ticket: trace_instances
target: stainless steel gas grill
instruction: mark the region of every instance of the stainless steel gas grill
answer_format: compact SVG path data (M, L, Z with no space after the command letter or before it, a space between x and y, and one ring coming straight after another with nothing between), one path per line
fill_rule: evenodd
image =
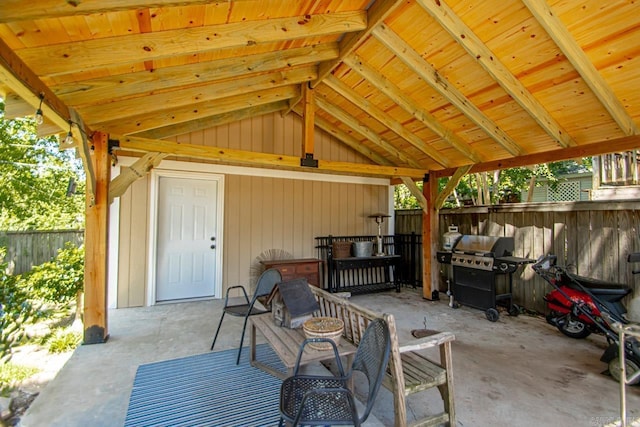
M437 253L438 260L442 263L451 263L453 271L453 297L457 303L484 310L487 318L491 321L496 321L499 317L497 306L498 302L506 305L510 315L518 315L520 308L512 302L512 275L521 265L534 262L536 260L512 256L514 249L514 239L510 237L463 235L453 247L451 253ZM496 275L508 275L507 292L498 294L496 290Z

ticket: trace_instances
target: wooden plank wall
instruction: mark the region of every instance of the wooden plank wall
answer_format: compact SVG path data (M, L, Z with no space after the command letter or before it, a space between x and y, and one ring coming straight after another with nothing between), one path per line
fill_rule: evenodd
M439 236L446 232L449 225L457 225L462 234L513 236L515 241L514 255L535 259L542 255L551 253L558 256L559 264L568 266L577 274L633 286L635 296L640 296L640 275L632 275L633 266L626 262L628 253L640 251L640 202L609 202L583 202L514 204L444 210L440 211L440 225ZM536 276L530 266L520 269L513 275L515 303L533 311L545 313L544 296L552 287ZM406 233L408 228L403 222L415 221L408 212L396 216L396 233ZM414 211L413 216L421 218L421 211ZM503 279L499 286L505 286Z
M78 246L82 245L84 238L84 230L51 230L47 231L0 232L0 247L7 247L7 254L4 261L9 262L9 266L13 274L20 274L30 271L33 266L50 261L56 257L59 249L63 248L66 242L71 242Z
M223 294L228 286L251 284L252 266L260 255L273 251L284 251L297 258L309 258L317 256L315 237L329 235L374 235L378 227L369 216L373 213L387 211L389 204L389 186L361 182L354 183L334 178L331 182L303 179L297 174L289 178L261 176L261 171L226 173L224 190L223 283ZM150 209L150 177L135 182L120 199L118 286L117 307L133 307L148 304L146 290L149 231L147 225ZM296 115L269 114L180 136L176 140L187 143L293 155L299 155L301 147L302 122ZM315 145L316 158L352 162L365 162L364 157L336 142L330 135L317 130ZM206 169L212 173L220 173L213 164ZM382 233L390 233L385 222ZM182 167L190 162L181 158Z

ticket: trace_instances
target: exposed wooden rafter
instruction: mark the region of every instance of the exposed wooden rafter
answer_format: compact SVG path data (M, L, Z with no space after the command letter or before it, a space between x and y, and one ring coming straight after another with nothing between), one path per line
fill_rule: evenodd
M378 146L384 151L388 153L391 158L395 158L400 162L411 165L413 167L420 168L419 163L409 157L389 143L373 130L353 117L352 115L322 98L318 96L316 103L318 107L344 124L356 132L360 134Z
M419 106L385 77L364 62L364 60L356 56L353 56L345 59L345 63L360 74L364 78L393 101L427 126L436 134L471 160L475 159L479 159L479 155L465 142L451 131L438 122L436 118L427 111ZM439 164L445 167L450 163L441 154L426 144L418 149L428 155Z
M45 116L58 127L68 132L70 128L78 149L78 154L82 158L84 169L87 175L87 191L90 206L92 206L95 199L95 175L93 166L89 156L89 151L87 139L87 131L80 117L77 116L74 110L70 109L44 84L40 78L15 55L0 38L0 83L9 87L24 100L33 107L34 112L40 105L40 96L44 100L41 107ZM75 130L70 124L76 123Z
M381 25L373 31L373 35L390 50L413 71L448 101L462 112L468 118L482 129L513 156L525 154L524 150L494 122L489 118L451 83L446 80L438 71L421 57L416 51L394 32L385 25ZM472 158L475 162L480 159Z
M610 87L585 53L576 42L566 27L544 0L523 0L523 2L561 50L565 56L579 73L583 79L626 135L640 134L640 130L613 92Z
M284 100L231 111L181 123L161 127L141 132L136 132L132 134L138 137L153 139L162 139L174 136L215 127L225 124L284 110L288 108L288 102Z
M155 152L178 156L179 157L200 159L229 164L245 165L303 171L308 169L300 167L300 158L296 156L287 156L279 154L272 154L255 152L218 147L188 144L126 136L111 135L111 139L117 140L119 149L142 152ZM399 167L323 160L319 160L317 172L380 177L396 177L405 176L418 179L424 175L424 170Z
M576 146L575 141L535 98L527 88L520 82L485 44L460 18L444 1L418 0L416 1L470 54L514 100L520 104L537 123L562 147Z
M128 134L191 121L247 108L271 103L292 98L299 95L299 86L292 85L270 89L262 91L243 94L217 100L213 102L202 102L176 108L170 108L162 110L139 114L133 117L109 121L95 124L96 128L111 133Z
M354 90L333 76L329 76L322 82L357 106L362 110L420 151L424 152L423 148L428 145L413 133L404 128L402 124L398 122L389 115L360 95Z
M209 103L225 98L263 91L308 81L317 76L316 66L310 65L299 68L283 71L277 71L253 76L245 76L211 83L205 86L190 86L166 92L139 97L113 101L109 103L90 106L81 109L84 119L91 122L100 122L102 117L109 117L111 121L137 116L141 111L146 114L163 110L170 106L174 109L185 107L191 108L197 104Z
M73 1L57 0L39 0L36 2L25 2L22 0L3 0L2 5L2 13L0 13L0 22L8 22L26 20L32 20L53 17L75 16L126 10L134 10L155 7L163 7L197 5L210 3L210 0L183 0L179 1L173 0L92 0ZM235 2L244 0L233 0Z
M269 72L288 70L338 57L337 43L325 43L314 46L239 56L205 62L154 69L150 71L142 71L126 74L118 74L56 85L51 88L67 104L76 106L97 104L167 92L182 87L204 86L212 82Z
M333 60L324 62L320 65L319 72L319 77L316 81L312 82L312 87L315 87L327 76L349 55L369 36L371 32L378 24L383 22L399 5L403 3L403 0L378 0L373 3L367 11L367 25L365 29L361 31L348 34L342 39L339 46L340 56Z
M122 65L164 58L173 55L187 55L227 48L240 47L260 43L276 42L305 37L312 37L357 31L366 28L366 13L359 11L297 17L274 18L268 20L241 22L128 35L94 39L39 47L19 49L20 55L29 66L41 75L51 76L95 69L106 66Z

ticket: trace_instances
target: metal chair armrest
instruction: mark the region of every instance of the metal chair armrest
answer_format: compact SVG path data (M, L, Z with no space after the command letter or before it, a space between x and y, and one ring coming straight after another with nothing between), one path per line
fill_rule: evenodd
M293 374L294 376L298 374L300 363L305 346L309 343L314 343L327 342L331 344L334 353L334 357L336 361L339 371L340 377L345 377L345 373L339 354L337 347L335 343L332 339L328 338L306 338L301 344L299 348L298 354L295 365Z
M244 286L238 285L236 285L229 287L226 292L224 307L227 307L228 305L229 294L231 290L236 289L241 289L244 297L246 301L246 305L250 303L248 297L248 295L244 287Z

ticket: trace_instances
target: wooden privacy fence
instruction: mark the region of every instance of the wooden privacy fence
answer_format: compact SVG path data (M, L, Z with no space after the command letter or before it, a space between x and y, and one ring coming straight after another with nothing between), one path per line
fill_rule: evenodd
M558 256L558 263L570 267L571 271L581 275L628 285L635 289L629 298L640 295L640 275L632 275L633 266L625 262L629 253L640 251L640 201L591 201L587 202L557 202L526 204L508 204L440 210L438 237L442 236L450 225L457 225L461 234L512 236L515 242L514 256L532 258L551 253ZM519 269L513 276L513 294L515 303L528 309L545 313L543 297L552 287L537 277L529 265ZM421 211L396 211L396 230L407 233L407 224L420 225L419 229L411 230L421 234ZM446 289L446 285L440 283L440 290ZM498 286L507 286L504 282Z
M71 242L78 247L83 243L84 235L84 230L49 230L47 231L32 231L10 232L6 231L0 232L0 247L8 248L4 261L9 263L12 274L21 274L30 270L34 266L50 261L55 258L59 249L63 248L66 242Z

